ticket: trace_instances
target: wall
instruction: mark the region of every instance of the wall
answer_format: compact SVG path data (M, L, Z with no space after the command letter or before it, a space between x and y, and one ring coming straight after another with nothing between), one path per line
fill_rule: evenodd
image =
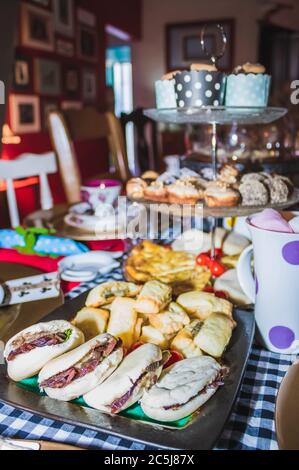
M259 28L258 22L265 10L263 3L257 0L143 0L143 40L139 43L135 44L133 50L135 104L146 107L154 106L154 82L166 72L165 31L165 24L191 21L193 22L205 20L225 18L235 18L236 23L235 42L235 52L234 63L239 64L249 61L253 62L257 61ZM299 29L299 0L284 0L280 3L294 4L295 9L281 12L273 17L273 22L283 26Z

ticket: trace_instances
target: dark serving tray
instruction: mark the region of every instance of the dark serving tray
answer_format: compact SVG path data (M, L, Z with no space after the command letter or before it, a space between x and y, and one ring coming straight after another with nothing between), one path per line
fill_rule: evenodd
M225 385L218 390L186 428L179 430L167 429L132 420L125 417L105 415L98 411L73 404L56 401L48 397L40 396L22 388L7 378L5 365L0 365L0 401L4 403L41 416L74 425L79 425L96 431L130 439L153 446L166 449L206 450L214 447L232 410L243 376L253 340L255 325L253 313L236 309L233 316L237 322L237 326L233 333L232 339L228 349L223 358L223 363L231 369L225 381ZM60 307L43 319L45 321L60 319L70 320L84 304L87 292Z

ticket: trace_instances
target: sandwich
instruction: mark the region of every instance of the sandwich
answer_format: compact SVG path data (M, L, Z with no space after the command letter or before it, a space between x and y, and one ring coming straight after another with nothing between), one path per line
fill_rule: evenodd
M56 320L48 322L35 324L25 329L10 339L7 343L4 352L4 356L7 362L7 372L9 377L15 381L20 381L35 375L44 367L46 363L62 354L75 348L84 342L84 334L76 327L67 321L63 320Z
M123 410L128 408L139 400L142 396L145 390L157 382L162 370L164 362L161 349L157 346L152 344L145 344L132 352L126 357L116 371L104 382L83 397L87 405L107 413L116 414Z
M163 371L159 380L151 389L145 392L141 400L141 407L144 413L152 419L162 422L171 422L179 420L192 414L212 397L220 385L223 385L223 377L227 370L220 366L216 360L207 356L202 356L186 359L176 363Z
M182 294L178 297L176 301L188 314L201 320L204 320L210 316L213 312L223 313L232 319L233 307L232 303L224 299L216 297L214 294L206 292L198 291L193 291L186 293Z
M39 388L52 398L63 401L70 401L90 391L102 383L105 379L111 375L120 363L123 357L123 350L121 341L108 334L102 334L73 350L49 362L41 371L38 378Z

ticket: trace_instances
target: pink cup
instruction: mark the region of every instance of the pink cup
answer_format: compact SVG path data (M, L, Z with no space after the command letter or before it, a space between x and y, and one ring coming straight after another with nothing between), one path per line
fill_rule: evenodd
M120 194L122 189L122 184L120 181L112 179L99 179L87 181L85 185L81 186L81 200L90 204L90 205L95 211L99 204L106 204L113 205L116 201Z

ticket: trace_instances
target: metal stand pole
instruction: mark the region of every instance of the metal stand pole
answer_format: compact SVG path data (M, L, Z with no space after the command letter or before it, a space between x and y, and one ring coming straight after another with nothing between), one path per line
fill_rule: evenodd
M217 124L213 122L212 127L212 131L211 150L212 160L213 178L215 182L217 179L217 153L218 149L217 134ZM214 259L215 257L215 237L217 224L217 220L215 217L211 217L211 229L210 227L211 233L211 258Z

